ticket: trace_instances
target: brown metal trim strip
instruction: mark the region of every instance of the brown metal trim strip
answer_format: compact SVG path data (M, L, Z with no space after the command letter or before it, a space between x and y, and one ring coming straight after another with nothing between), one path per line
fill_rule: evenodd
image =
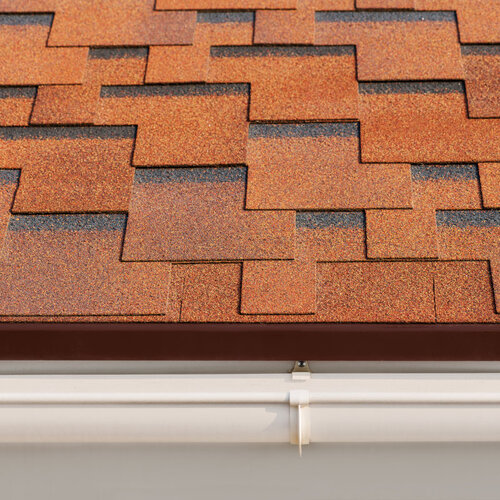
M500 324L250 324L172 324L158 323L142 324L106 323L0 323L0 360L264 360L347 360L456 361L460 360L481 361L500 361Z

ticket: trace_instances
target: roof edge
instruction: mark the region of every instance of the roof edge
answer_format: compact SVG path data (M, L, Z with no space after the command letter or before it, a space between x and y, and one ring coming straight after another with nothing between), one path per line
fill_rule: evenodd
M500 324L373 324L331 323L307 324L290 323L286 324L180 323L0 323L0 360L277 360L303 359L326 361L500 361Z

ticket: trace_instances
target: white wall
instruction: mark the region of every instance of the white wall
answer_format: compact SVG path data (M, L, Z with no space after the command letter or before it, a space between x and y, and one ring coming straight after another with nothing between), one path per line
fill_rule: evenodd
M438 444L370 444L310 445L305 448L303 457L299 458L296 447L289 445L116 445L112 446L96 445L0 445L0 498L10 500L272 500L500 500L500 444Z

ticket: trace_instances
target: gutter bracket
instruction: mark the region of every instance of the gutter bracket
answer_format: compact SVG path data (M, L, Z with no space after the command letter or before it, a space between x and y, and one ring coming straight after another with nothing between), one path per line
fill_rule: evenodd
M291 372L293 380L307 380L311 378L311 371L309 366L308 361L295 361L294 366Z
M311 425L309 401L310 403L310 395L308 390L292 390L289 395L290 415L290 443L299 445L299 455L302 456L302 446L310 443Z

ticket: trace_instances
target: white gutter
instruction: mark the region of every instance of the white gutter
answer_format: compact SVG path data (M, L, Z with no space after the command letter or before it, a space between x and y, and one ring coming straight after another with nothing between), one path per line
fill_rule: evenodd
M346 442L407 442L500 441L500 373L420 373L299 374L176 375L0 375L0 443L27 443L31 442L62 443L72 442L127 443L272 443L289 442L295 444Z

